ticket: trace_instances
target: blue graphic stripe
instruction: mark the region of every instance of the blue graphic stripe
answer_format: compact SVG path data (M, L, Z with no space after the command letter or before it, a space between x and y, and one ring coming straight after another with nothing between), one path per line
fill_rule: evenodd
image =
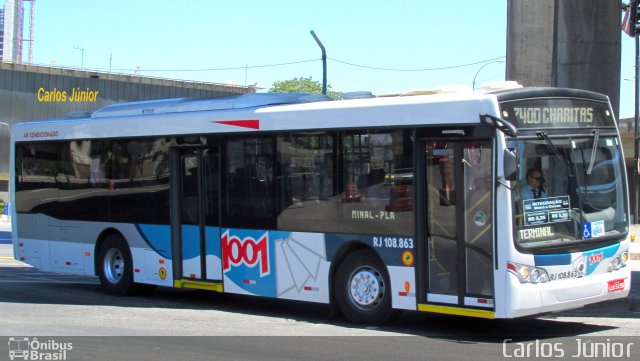
M213 255L221 258L220 232L220 229L217 227L205 227L205 245L207 255Z
M12 243L11 232L0 231L0 244L10 244Z
M225 283L229 282L251 294L268 297L277 297L275 240L288 238L291 232L221 228L223 261L223 272L225 279ZM227 262L228 269L224 269L224 262Z
M571 254L553 254L549 255L534 255L535 266L552 266L567 265L571 264L572 260ZM604 260L613 257L619 251L620 243L612 245L593 250L582 252L581 256L582 255L586 257L600 253L603 255L602 259ZM587 274L590 274L589 270L587 270Z
M620 244L614 244L614 245L586 252L584 254L587 260L588 259L586 272L588 275L594 272L601 262L605 260L610 259L615 256L618 251ZM597 254L602 253L602 261L598 260L601 258L597 257L593 260L595 261L591 261L590 256L595 255L599 255Z
M195 225L182 225L182 256L183 260L187 260L195 258L200 256L200 230L199 226Z
M554 254L550 255L534 255L535 266L548 266L567 265L571 264L571 254Z
M135 224L141 236L150 247L164 258L172 259L171 252L171 230L169 225Z
M151 248L163 257L168 259L172 259L171 229L170 225L136 224L136 227L142 237L149 246ZM200 228L195 225L182 225L182 256L184 260L195 258L200 256ZM208 255L213 255L220 256L219 227L206 227L205 231L206 241L206 250Z

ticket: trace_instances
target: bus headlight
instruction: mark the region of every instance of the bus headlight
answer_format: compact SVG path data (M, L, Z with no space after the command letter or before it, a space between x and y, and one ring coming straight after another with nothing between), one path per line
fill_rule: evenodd
M621 262L620 257L614 257L611 262L614 269L619 269L621 266Z
M516 275L521 283L533 283L531 284L544 283L549 282L549 277L547 273L544 269L526 265L520 264L513 262L507 262L507 268L512 274Z
M541 278L541 274L540 269L539 269L536 268L531 271L530 276L529 278L532 283L537 283L539 282Z
M620 256L622 266L625 266L627 262L629 259L629 253L626 251L622 253L621 258Z
M625 251L620 254L613 257L610 264L608 268L609 271L618 270L626 266L626 264L629 259L629 255L628 251Z

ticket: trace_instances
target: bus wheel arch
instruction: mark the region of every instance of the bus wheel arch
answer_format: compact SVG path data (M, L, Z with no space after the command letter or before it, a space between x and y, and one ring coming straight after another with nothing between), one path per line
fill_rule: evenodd
M133 273L133 261L129 245L121 233L113 229L104 230L96 243L95 253L95 269L96 275L100 278L100 282L107 292L116 295L123 296L131 294L134 290Z
M103 244L108 237L114 235L121 236L124 240L124 237L121 232L114 228L107 228L102 231L97 238L95 242L93 254L94 254L94 272L97 277L100 265L99 252Z
M390 278L386 267L376 252L367 245L358 242L354 242L344 246L336 255L331 269L330 276L332 280L331 298L333 307L337 307L348 320L355 323L382 324L389 320L394 314L391 305L391 291Z
M366 244L353 240L355 241L348 242L342 245L335 253L332 258L329 273L329 280L335 280L336 272L342 262L346 256L355 251L361 249L367 249L369 248ZM335 283L330 281L330 299L332 304L335 304Z

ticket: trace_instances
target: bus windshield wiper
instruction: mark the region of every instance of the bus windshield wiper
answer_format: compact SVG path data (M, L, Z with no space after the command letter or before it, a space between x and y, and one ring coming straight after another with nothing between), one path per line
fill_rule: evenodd
M569 175L570 177L574 176L573 171L569 166L569 165L564 157L560 155L560 154L557 148L552 142L550 138L548 136L546 132L538 132L536 133L539 138L544 140L547 146L554 154L557 159L562 163L563 167L569 171Z
M592 171L595 161L595 160L599 138L599 130L595 129L597 130L592 131L594 132L594 141L589 164L588 168L586 172L586 175L590 175Z

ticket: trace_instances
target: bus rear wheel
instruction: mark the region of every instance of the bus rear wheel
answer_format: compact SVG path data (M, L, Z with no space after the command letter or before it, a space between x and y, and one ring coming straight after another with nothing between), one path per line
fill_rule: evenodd
M339 308L348 320L356 323L383 324L393 316L391 304L391 291L389 278L384 265L372 250L358 250L348 255L341 263L336 273L335 287L336 302Z
M125 240L119 235L110 235L105 239L98 252L98 276L103 287L111 294L122 296L131 294L134 290L132 257L128 246Z

